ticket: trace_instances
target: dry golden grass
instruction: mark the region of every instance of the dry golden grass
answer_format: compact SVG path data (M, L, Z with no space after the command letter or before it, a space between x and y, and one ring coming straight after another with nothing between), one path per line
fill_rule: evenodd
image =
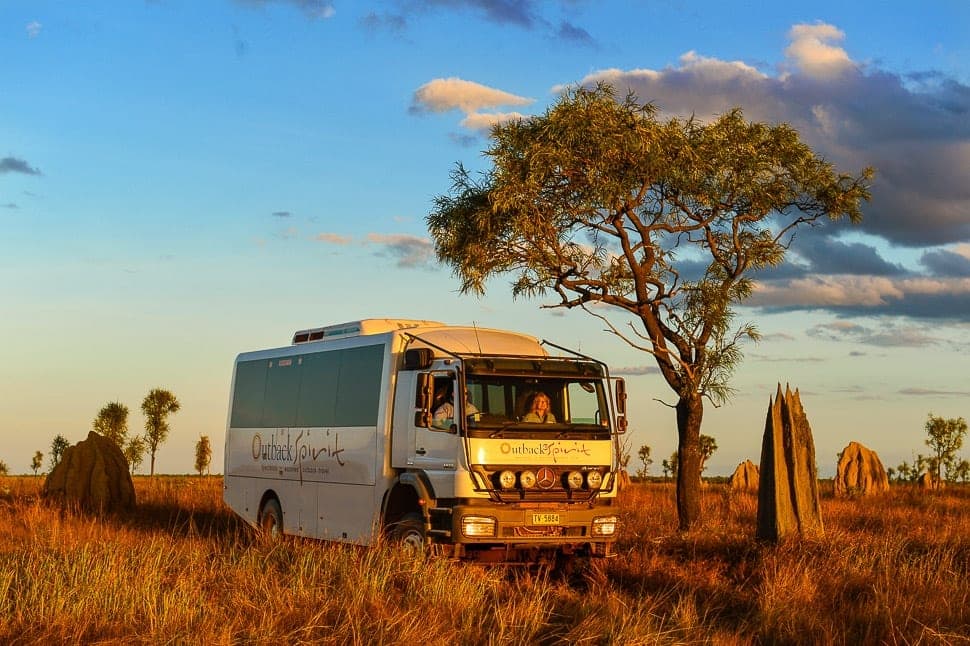
M713 486L704 491L704 524L689 535L678 535L670 484L633 485L623 493L624 532L619 557L593 567L579 580L565 581L542 574L513 573L440 561L415 563L389 547L366 549L296 540L273 545L259 540L221 504L221 478L136 478L139 507L131 516L100 518L64 513L37 500L41 479L25 477L0 481L0 624L0 643L168 643L479 644L884 643L903 644L970 643L970 490L955 489L929 494L903 489L873 500L823 500L824 539L769 546L753 541L756 499Z

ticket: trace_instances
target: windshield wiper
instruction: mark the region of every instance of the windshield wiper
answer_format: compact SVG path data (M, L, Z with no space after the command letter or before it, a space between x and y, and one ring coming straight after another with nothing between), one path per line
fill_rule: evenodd
M504 423L501 427L490 433L488 437L491 439L503 437L504 432L512 426L516 425L517 423L513 421Z

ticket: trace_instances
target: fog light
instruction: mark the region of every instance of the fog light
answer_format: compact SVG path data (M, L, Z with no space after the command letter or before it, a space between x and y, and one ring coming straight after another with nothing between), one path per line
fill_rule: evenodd
M600 517L594 518L592 525L592 536L611 536L616 533L618 522L617 516L604 516Z
M519 477L520 484L523 489L530 489L535 487L536 483L536 474L532 471L527 470L522 472Z
M462 534L468 537L491 537L495 535L496 521L494 518L481 516L462 516Z
M570 489L580 489L583 485L583 476L581 472L577 471L570 471L567 476L567 483Z
M587 483L590 489L596 489L600 488L603 479L602 474L598 471L591 471L587 473L586 479Z
M510 489L514 488L516 480L515 473L506 469L499 474L499 482L500 486L504 489Z

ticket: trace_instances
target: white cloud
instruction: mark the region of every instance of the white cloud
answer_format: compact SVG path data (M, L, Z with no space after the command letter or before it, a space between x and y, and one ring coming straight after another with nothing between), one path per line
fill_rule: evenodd
M411 112L445 112L456 109L470 115L484 108L493 108L501 106L530 105L534 100L459 78L452 77L435 79L418 88L413 95Z
M314 240L330 244L341 245L351 244L352 238L333 233L319 233L314 238Z
M490 130L492 126L517 119L525 119L527 116L517 112L503 113L485 113L475 112L467 115L459 124L463 127L473 130L486 132Z
M799 70L809 76L817 78L832 78L856 67L845 50L830 43L841 42L845 36L844 32L832 25L824 23L796 24L789 32L790 44L785 53L791 63Z
M42 29L42 24L35 20L30 22L26 26L26 31L29 38L36 38L40 33Z

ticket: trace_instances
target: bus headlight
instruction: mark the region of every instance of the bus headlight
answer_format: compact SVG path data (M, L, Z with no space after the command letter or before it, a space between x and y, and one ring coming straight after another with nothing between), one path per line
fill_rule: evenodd
M496 521L493 517L477 516L462 516L462 532L465 537L494 537L496 529Z
M567 483L570 489L580 489L583 485L583 476L581 472L577 471L570 471L567 476Z
M499 475L499 482L500 486L504 489L511 489L515 487L516 478L514 472L508 470L504 470Z
M592 536L611 536L615 534L618 526L618 516L604 516L600 517L594 518L592 525Z
M589 471L586 476L586 480L587 484L590 489L599 489L602 483L603 478L601 472L593 470L595 471Z
M519 478L520 484L523 489L531 489L535 487L536 483L536 476L533 471L525 470L520 473Z

